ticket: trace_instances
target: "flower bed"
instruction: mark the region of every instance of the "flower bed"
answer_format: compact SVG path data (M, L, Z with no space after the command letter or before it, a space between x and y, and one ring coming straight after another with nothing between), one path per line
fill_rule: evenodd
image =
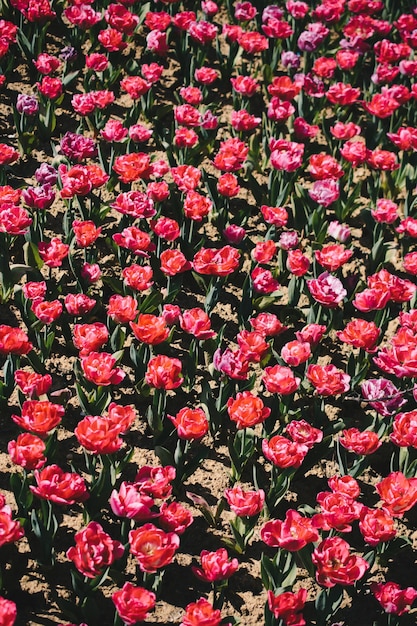
M407 1L343 0L311 3L215 2L94 3L6 0L0 4L0 129L0 350L3 372L0 382L3 433L0 520L2 561L0 624L134 624L142 621L185 626L230 624L296 626L415 624L415 535L417 491L417 399L416 216L416 77L417 11Z

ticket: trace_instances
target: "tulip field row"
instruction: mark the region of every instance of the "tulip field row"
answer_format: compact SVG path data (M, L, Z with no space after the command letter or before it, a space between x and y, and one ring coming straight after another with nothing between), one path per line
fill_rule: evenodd
M417 425L417 190L417 7L409 0L236 1L0 0L0 401L2 426L0 504L0 626L53 623L64 626L131 625L144 622L185 626L305 626L410 626L416 621Z

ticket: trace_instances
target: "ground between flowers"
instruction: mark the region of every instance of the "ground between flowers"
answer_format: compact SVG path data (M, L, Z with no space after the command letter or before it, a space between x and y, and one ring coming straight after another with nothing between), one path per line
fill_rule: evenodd
M197 624L228 624L378 626L415 623L417 465L416 354L417 349L416 152L417 10L410 2L348 0L306 3L226 2L85 3L8 0L0 3L0 352L2 359L0 480L1 624Z

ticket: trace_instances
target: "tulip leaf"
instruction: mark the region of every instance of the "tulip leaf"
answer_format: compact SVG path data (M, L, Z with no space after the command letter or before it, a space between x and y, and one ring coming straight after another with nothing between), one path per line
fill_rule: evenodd
M32 241L28 241L23 245L24 257L26 266L32 266L32 268L36 268L40 269L44 264L39 254L38 247Z
M90 590L94 590L98 588L105 582L108 577L110 568L110 566L109 566L104 569L104 571L97 576L93 580L90 584Z
M148 313L146 314L152 313L156 310L161 303L163 299L163 294L159 291L153 291L139 304L140 313Z
M275 578L276 574L275 567L273 560L268 557L263 553L261 557L261 562L260 560L261 568L261 576L263 585L266 590L273 590L275 587Z
M280 292L278 290L267 296L263 296L255 299L253 304L256 309L262 311L269 308L271 305L275 304L277 299L279 296Z
M155 453L159 459L163 466L170 466L174 465L174 459L172 453L166 448L162 446L155 446L154 451L155 449Z
M123 282L113 276L104 275L103 277L102 275L102 282L111 289L112 293L122 295L123 293Z
M65 87L67 87L72 81L76 79L79 74L79 70L75 70L77 71L70 72L63 77L62 80L62 85Z
M232 478L234 481L239 480L245 467L253 455L255 450L255 442L256 440L254 431L249 428L245 428L238 430L231 444L229 444L229 450L232 466Z
M297 305L304 286L304 282L302 278L293 275L290 279L288 286L288 302L289 306L294 307Z
M343 589L336 585L333 587L324 589L321 591L316 599L315 605L316 609L319 614L318 624L325 626L335 613L342 603L343 597Z
M253 311L252 296L253 298L253 289L252 282L248 274L245 279L242 289L242 293L241 300L238 312L239 320L242 325L245 325L248 321Z
M283 578L280 584L281 587L285 589L286 587L287 589L292 588L297 576L297 566L294 560L290 569L286 574L285 578Z
M84 391L80 384L77 381L75 385L76 387L77 397L81 407L85 415L88 415L90 412L89 408L90 406L89 400L87 395Z

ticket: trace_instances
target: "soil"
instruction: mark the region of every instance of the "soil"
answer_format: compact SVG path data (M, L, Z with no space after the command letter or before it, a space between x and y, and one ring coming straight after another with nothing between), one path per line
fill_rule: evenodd
M146 621L160 626L180 623L186 606L202 595L212 599L210 587L197 580L189 566L198 564L201 550L217 550L231 535L229 522L233 515L226 509L222 510L224 489L231 485L231 469L227 443L234 431L229 424L214 439L208 434L201 443L206 455L192 475L176 490L175 497L193 512L194 522L181 538L181 546L173 562L166 569L156 607ZM33 558L33 549L26 536L16 544L2 546L3 588L18 607L17 626L75 622L67 611L76 599L72 590L71 566L65 552L74 544L74 533L84 525L82 509L75 507L55 509L59 523L55 542L56 564L49 568L41 566ZM75 391L75 364L78 351L63 338L64 323L74 323L64 316L57 324L57 338L45 367L54 380L50 399L65 404L66 414L58 433L57 461L64 467L84 467L83 452L74 435L74 428L83 416ZM265 547L258 533L265 520L260 518L245 555L239 555L239 570L229 581L222 614L240 619L241 625L254 626L264 623L265 590L261 582L260 563L262 552L272 558L276 551ZM131 447L133 455L119 480L132 480L140 466L161 464L145 418L149 400L135 382L127 342L121 363L127 374L125 383L112 391L112 399L122 404L134 404L139 414L134 426L126 437L124 451ZM336 450L329 451L326 446L318 447L313 461L298 470L285 497L272 513L274 517L282 519L288 509L303 505L316 507L316 494L327 489L327 479L337 473ZM412 543L412 549L406 549L372 568L366 582L394 579L404 587L415 580L416 569L417 511L411 510L401 521L400 527ZM120 224L120 215L112 209L106 216L103 236L96 245L104 279L90 290L99 298L99 306L91 317L82 322L106 321L106 304L114 289L106 278L121 279L121 270L111 245L111 236ZM213 329L218 332L224 327L225 343L232 345L239 329L238 310L242 292L243 271L224 283L220 300L211 315ZM374 600L368 586L348 591L335 619L339 625L377 626L384 623ZM15 512L16 504L10 488L10 476L18 471L7 453L7 444L20 433L10 416L19 411L18 398L15 392L0 415L0 489ZM31 69L21 58L3 92L0 107L0 129L7 144L14 141L12 110L18 93L32 93ZM129 556L123 576L115 569L97 592L97 605L91 625L113 625L112 592L127 580L141 585L142 577L133 557ZM342 276L346 283L351 276L363 281L370 250L370 234L362 219L367 200L363 198L358 210L349 218L353 236L354 260L344 266ZM327 429L335 424L366 427L372 419L371 411L359 402L337 398L325 402L323 419ZM11 168L9 182L14 188L34 184L34 171L41 161L58 163L49 142L39 142L36 148ZM270 308L291 328L274 342L276 353L304 324L303 310L310 305L301 300L296 308L289 308L285 285ZM372 457L369 469L359 479L364 501L378 502L373 486L381 476L387 474L393 447L386 439L382 450ZM266 227L258 221L255 197L244 187L233 203L233 212L248 211L247 236L252 245L265 237ZM181 407L198 405L207 371L199 371L194 386L168 394L168 413L175 414ZM204 294L188 273L174 302L183 309L204 305ZM57 127L50 141L56 147L67 130L76 131L77 123L67 94L57 113ZM172 102L172 94L181 84L181 67L175 63L165 73L157 95L162 105ZM308 588L308 603L304 613L307 624L316 624L311 606L321 589L300 565L297 586ZM65 269L50 270L44 266L40 271L44 277L59 285L59 297L77 289L72 275ZM333 331L321 347L317 362L324 363L345 358ZM49 212L45 232L48 237L59 234L66 205L58 198ZM0 307L0 323L15 326L24 324L19 309L12 300ZM176 333L170 346L160 350L183 359L187 356L191 338ZM102 509L100 521L114 539L120 532L120 523L107 507ZM299 397L291 409L307 419L312 415L316 399ZM208 222L197 229L197 235L214 242L220 240L216 224ZM115 115L121 119L132 103L127 95L117 93ZM204 499L217 522L209 526L200 508L195 505L196 497ZM258 463L258 474L265 478L272 468L261 457ZM158 157L164 155L156 138L146 148ZM13 261L22 263L22 249L17 242L12 251ZM242 484L249 486L254 482L250 468L242 474ZM401 268L399 256L391 255L389 267L398 272ZM414 609L402 622L405 626L414 624L417 613ZM267 392L263 394L270 407L277 409L277 399ZM232 107L230 93L227 102L213 102L229 113ZM52 32L48 44L50 53L60 43ZM354 547L361 546L359 532L350 537ZM207 156L203 166L209 174L215 171ZM210 365L214 346L209 344L205 358ZM266 190L267 179L256 171L256 177ZM388 342L395 329L390 325L383 341ZM167 208L167 214L175 213L175 202ZM115 195L107 194L102 203L111 201ZM310 243L307 252L312 259L313 251ZM71 93L82 86L76 81ZM380 375L374 368L368 374ZM410 399L408 410L415 406ZM33 541L29 528L26 535ZM397 245L393 234L391 244Z

